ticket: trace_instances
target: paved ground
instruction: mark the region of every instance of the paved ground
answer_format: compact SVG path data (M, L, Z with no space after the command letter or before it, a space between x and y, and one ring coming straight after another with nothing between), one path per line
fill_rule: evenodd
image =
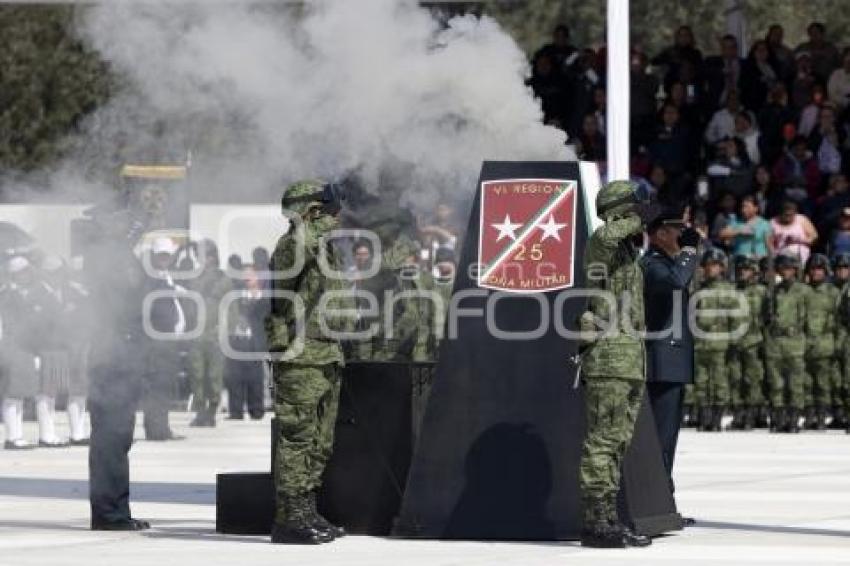
M660 539L649 549L627 551L588 551L571 544L462 543L382 540L365 537L348 537L335 544L316 548L272 547L263 538L222 536L215 534L214 473L228 469L261 470L268 466L268 422L226 422L217 429L188 429L186 414L174 414L175 429L191 437L184 442L135 444L132 454L134 515L152 520L156 528L144 534L93 533L87 530L86 448L27 452L0 452L0 566L202 564L206 566L243 564L373 566L404 564L408 566L498 565L502 566L643 564L657 566L677 564L699 565L786 564L798 566L850 564L850 436L836 433L771 436L764 433L684 434L678 471L679 508L699 520L699 526L681 534Z

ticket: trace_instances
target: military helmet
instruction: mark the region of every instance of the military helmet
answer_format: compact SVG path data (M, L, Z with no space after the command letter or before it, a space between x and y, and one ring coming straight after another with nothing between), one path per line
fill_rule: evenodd
M833 255L832 260L832 268L835 269L842 267L850 267L850 253L846 252L842 252Z
M635 204L647 202L651 199L648 189L643 185L630 181L619 180L611 182L602 187L596 198L596 206L597 214L600 218L605 219L613 217L627 213Z
M739 254L734 257L734 265L736 270L746 269L759 270L759 261L755 257L748 255L743 254Z
M775 258L774 263L774 268L779 269L786 267L792 267L800 270L800 260L798 256L794 255L784 254L780 254Z
M727 261L727 257L725 253L721 250L716 248L710 248L703 253L700 264L703 266L707 265L709 263L718 263L722 265L725 265Z
M765 256L758 261L758 265L759 269L762 273L767 273L770 268L770 261L771 261L769 256Z
M322 195L325 184L321 181L317 180L302 180L289 185L285 190L282 199L282 209L301 214L305 214L312 206L320 206L322 202Z
M830 271L830 262L828 257L823 254L817 253L812 255L809 259L806 264L806 270L807 272L813 269L818 268L824 269L828 274Z

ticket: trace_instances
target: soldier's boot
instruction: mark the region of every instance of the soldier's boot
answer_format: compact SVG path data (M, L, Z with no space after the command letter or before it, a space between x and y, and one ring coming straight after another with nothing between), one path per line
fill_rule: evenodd
M816 429L816 420L815 416L816 414L814 406L807 406L804 410L803 416L804 418L804 425L805 429L812 430Z
M607 501L585 498L583 502L584 510L584 525L580 535L581 546L595 548L611 548L644 547L651 544L651 538L636 534L628 528L621 524L617 518L616 505L615 501Z
M204 425L205 419L205 414L204 409L199 409L189 424L190 427L202 427L206 425Z
M833 412L833 420L832 427L840 429L845 428L848 424L846 420L846 415L843 407L839 406L835 406Z
M284 502L286 513L286 519L281 523L275 522L272 528L271 541L274 544L316 545L330 542L334 539L329 533L321 531L312 524L310 513L310 504L307 496L302 496L287 497Z
M787 431L790 433L798 433L801 431L800 424L800 420L801 412L798 408L793 408L789 410L788 416Z
M711 407L704 406L700 407L699 414L699 421L698 430L703 431L711 431L712 413Z
M745 407L744 412L742 423L742 430L747 431L752 431L755 425L755 409L751 407Z
M755 427L760 428L767 428L769 419L769 410L766 405L762 405L757 408L755 416Z
M715 405L713 409L712 415L711 426L711 430L717 432L722 432L722 421L724 413L724 407L721 405Z
M816 410L816 421L815 426L816 430L821 431L825 431L827 427L827 412L825 408L819 405Z
M786 423L785 416L785 409L780 407L781 408L773 408L771 412L770 421L770 431L775 433L784 432L785 424Z
M204 426L209 427L216 427L216 416L218 408L218 402L210 402L208 405L204 414Z
M315 491L311 491L308 496L310 505L311 520L314 526L319 530L327 533L335 539L343 537L347 534L344 528L333 524L320 514L317 507L317 496Z

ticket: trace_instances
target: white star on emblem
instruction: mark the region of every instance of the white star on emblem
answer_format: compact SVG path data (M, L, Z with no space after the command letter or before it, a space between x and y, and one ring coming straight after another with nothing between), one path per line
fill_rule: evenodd
M499 234L497 238L497 242L506 237L509 237L512 241L516 241L516 230L522 226L522 224L516 223L512 223L509 215L506 215L502 224L495 223L490 225L499 231Z
M559 231L565 228L567 224L556 223L553 215L550 215L547 223L537 226L543 231L543 235L540 242L547 240L550 236L560 242L561 240L559 233Z

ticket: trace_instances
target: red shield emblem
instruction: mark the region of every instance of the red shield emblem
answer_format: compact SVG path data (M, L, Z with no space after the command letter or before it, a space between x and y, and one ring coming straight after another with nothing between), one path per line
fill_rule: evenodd
M508 179L482 182L480 205L479 256L478 283L480 287L513 292L542 292L568 288L573 285L577 182L573 180L545 179Z

